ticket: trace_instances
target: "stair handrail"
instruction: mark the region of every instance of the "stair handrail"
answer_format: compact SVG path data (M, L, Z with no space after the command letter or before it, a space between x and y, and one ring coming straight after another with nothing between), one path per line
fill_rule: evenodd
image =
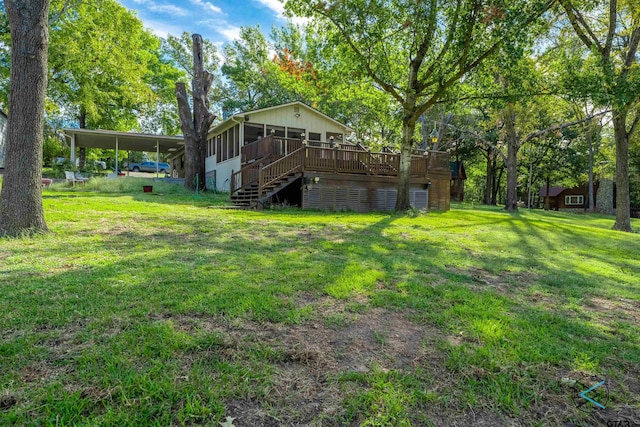
M248 187L257 182L259 178L259 174L256 172L255 178L244 182L243 177L249 175L248 172L251 169L256 169L256 171L259 171L260 167L264 165L264 163L269 161L270 155L251 163L244 166L237 172L232 172L231 178L230 189L230 196ZM238 177L240 177L240 185L237 184Z
M298 171L302 171L304 167L304 154L307 148L303 146L281 158L273 162L263 166L259 171L259 176L258 180L259 184L258 193L259 198L263 196L264 188L285 176ZM271 173L275 170L275 174Z

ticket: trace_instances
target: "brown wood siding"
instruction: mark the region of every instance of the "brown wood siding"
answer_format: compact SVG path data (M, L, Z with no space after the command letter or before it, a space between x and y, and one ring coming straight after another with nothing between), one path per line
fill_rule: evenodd
M431 173L429 176L431 183L429 191L429 210L449 211L450 207L450 173Z
M307 209L365 212L372 211L389 211L394 209L397 196L397 180L393 177L361 176L357 175L337 174L322 172L305 172L303 179L307 178L312 182L302 186L302 208ZM413 206L419 209L427 209L427 202L428 196L426 188L427 180L423 178L412 180L412 187L410 191L410 200ZM315 177L319 178L319 183L313 183Z
M588 189L587 185L580 186L564 190L556 197L557 203L557 209L584 209L588 208L589 204L588 195ZM583 204L566 204L566 196L583 196ZM595 204L595 195L597 192L597 184L594 188L594 206Z

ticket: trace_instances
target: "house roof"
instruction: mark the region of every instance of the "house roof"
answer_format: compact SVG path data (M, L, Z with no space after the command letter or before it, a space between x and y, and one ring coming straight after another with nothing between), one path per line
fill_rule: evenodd
M549 190L549 197L556 197L566 189L562 186L551 186ZM542 198L547 196L547 188L548 187L544 186L539 190L539 194Z
M244 116L267 111L292 106L299 106L307 109L319 115L350 132L355 131L348 126L313 108L299 101L295 101L289 103L277 105L260 109L238 113L231 115L225 120L213 126L209 130L209 132L214 132L218 129L224 128L232 122L237 123L238 119L244 120Z

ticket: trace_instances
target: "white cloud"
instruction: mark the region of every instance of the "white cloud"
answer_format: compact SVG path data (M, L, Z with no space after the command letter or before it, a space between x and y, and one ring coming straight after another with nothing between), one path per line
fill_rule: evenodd
M179 7L172 5L168 4L164 5L155 4L148 6L149 10L155 12L164 13L176 16L184 16L188 15L188 11Z
M284 20L290 19L295 24L300 25L304 25L308 23L310 19L303 17L297 17L289 18L285 16L285 11L284 4L278 0L253 0L256 2L267 8L273 12L279 19Z
M230 24L224 20L218 19L206 19L197 22L197 25L207 27L211 30L223 36L226 41L232 41L240 37L241 28ZM216 42L222 46L223 42Z
M222 14L223 12L221 8L207 1L203 0L190 0L191 3L204 9L205 10L218 14Z
M282 3L278 0L255 0L259 3L271 10L275 13L280 17L284 17L284 4Z
M214 29L229 41L235 40L240 38L241 28L237 26L232 25L225 22L219 22L219 26Z
M144 6L148 11L179 16L186 16L188 13L188 11L178 6L166 3L162 4L157 2L153 0L133 0L133 2L141 6Z
M216 47L216 54L221 65L225 63L225 58L223 54L224 42L219 41L217 42L213 42L213 43Z
M160 37L165 38L170 34L179 36L184 30L178 26L166 23L167 22L145 19L141 18L145 26L151 30L154 34Z

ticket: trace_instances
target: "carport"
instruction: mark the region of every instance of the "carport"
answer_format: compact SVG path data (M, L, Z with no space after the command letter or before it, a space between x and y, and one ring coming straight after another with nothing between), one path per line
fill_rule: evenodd
M115 149L115 160L116 170L119 170L118 153L119 150L152 152L156 151L156 177L158 176L159 170L159 157L160 153L167 153L176 151L184 146L184 140L182 136L172 136L158 135L123 132L108 130L100 130L78 129L67 128L62 130L70 146L71 152L71 161L75 166L76 158L76 147L108 149Z

